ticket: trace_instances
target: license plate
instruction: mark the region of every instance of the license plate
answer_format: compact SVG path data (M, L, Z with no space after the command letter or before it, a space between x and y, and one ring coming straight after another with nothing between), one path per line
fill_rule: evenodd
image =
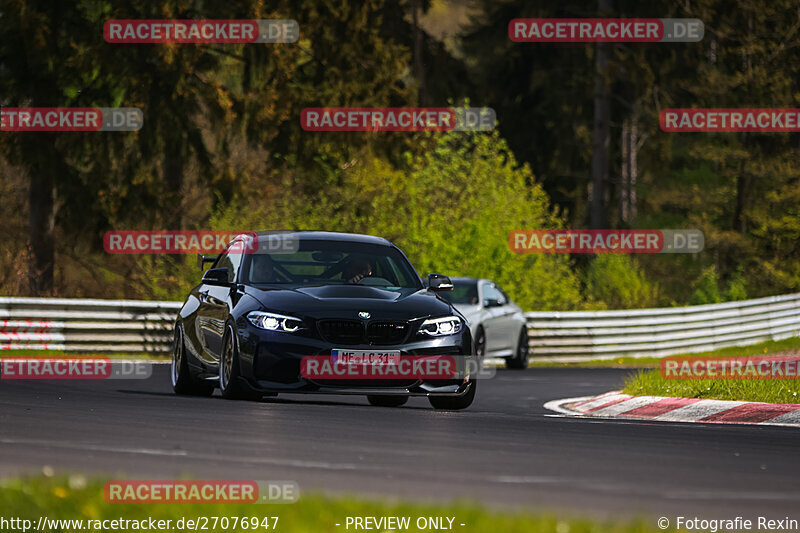
M396 365L400 362L400 350L394 350L374 351L364 350L332 349L332 357L335 364L350 365L366 365L373 366Z

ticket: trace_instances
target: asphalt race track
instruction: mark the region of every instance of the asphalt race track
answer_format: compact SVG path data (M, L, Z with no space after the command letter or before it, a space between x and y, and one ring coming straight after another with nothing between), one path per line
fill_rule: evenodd
M629 514L720 516L787 516L800 499L800 432L792 428L593 420L561 417L542 407L549 400L601 393L618 387L627 371L614 369L530 369L524 372L500 370L494 379L481 381L474 406L463 412L437 412L423 399L413 399L403 408L375 408L362 397L285 396L256 403L177 397L170 390L167 365L158 365L150 379L138 381L0 381L0 477L40 472L45 464L60 472L82 472L143 479L182 476L207 479L296 480L303 490L401 497L422 501L475 500L494 506L520 506L599 516Z

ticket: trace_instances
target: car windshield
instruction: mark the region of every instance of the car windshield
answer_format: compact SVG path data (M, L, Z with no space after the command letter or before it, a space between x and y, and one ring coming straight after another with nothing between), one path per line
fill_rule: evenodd
M477 281L465 281L453 280L454 290L440 293L440 296L444 298L453 304L457 304L474 305L478 304L478 298Z
M247 284L256 286L279 285L311 286L355 284L393 290L422 288L419 278L404 256L394 247L359 242L299 240L299 249L291 252L245 254L241 279Z

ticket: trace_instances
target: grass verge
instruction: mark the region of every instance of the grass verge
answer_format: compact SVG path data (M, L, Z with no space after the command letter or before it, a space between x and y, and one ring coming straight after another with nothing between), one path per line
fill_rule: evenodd
M627 378L623 389L624 393L639 396L644 395L760 402L773 403L796 404L800 403L800 380L667 380L662 377L659 369L643 370ZM742 348L731 348L689 355L701 357L715 357L719 358L730 357L768 355L797 355L800 351L800 338L796 337L780 341L776 341Z
M661 377L659 370L643 370L625 380L623 392L630 395L639 396L643 395L726 400L792 404L800 403L800 381L792 380L666 380Z
M278 517L277 531L289 533L300 532L312 532L316 533L345 531L345 519L349 517L411 516L411 527L406 531L418 531L415 522L420 517L454 517L453 529L467 533L497 532L512 533L661 533L654 519L641 518L627 521L597 521L585 518L560 518L553 514L543 514L489 511L477 505L466 503L448 505L418 504L366 500L349 497L331 498L315 494L302 494L298 503L278 505L195 504L189 505L111 505L106 503L103 496L103 481L80 476L62 477L38 477L0 481L0 507L4 516L31 520L35 529L40 516L67 520L146 519L173 519L173 525L178 518L217 517L260 517ZM237 527L226 531L265 532L265 529L250 530ZM72 533L68 528L63 528L64 533ZM169 531L185 531L174 528Z

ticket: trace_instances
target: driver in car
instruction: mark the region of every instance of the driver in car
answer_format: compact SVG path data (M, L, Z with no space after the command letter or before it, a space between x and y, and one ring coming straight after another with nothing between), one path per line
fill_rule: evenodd
M472 285L465 296L469 300L470 304L475 305L478 303L478 300L477 285Z
M357 283L364 278L372 275L372 269L370 264L367 260L359 259L348 264L344 269L341 278L347 280L347 282L352 284Z
M274 262L270 256L266 254L255 254L252 259L250 276L251 282L258 283L268 283L276 281L275 276Z

